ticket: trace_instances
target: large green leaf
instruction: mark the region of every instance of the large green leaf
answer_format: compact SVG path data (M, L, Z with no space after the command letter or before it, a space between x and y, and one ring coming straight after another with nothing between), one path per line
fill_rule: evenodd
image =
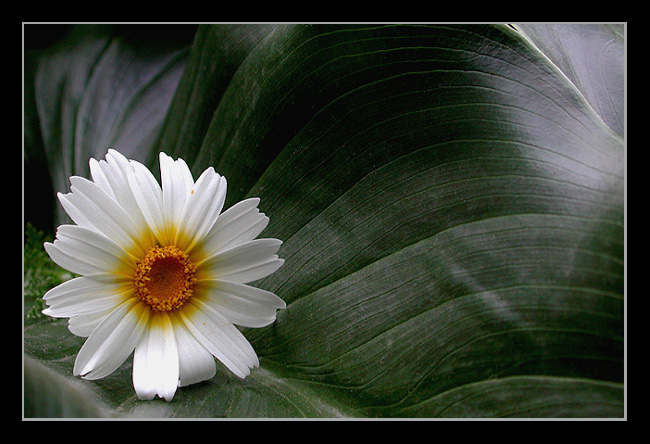
M102 158L109 146L119 148L125 155L143 161L151 158L152 146L158 139L163 120L185 65L187 48L179 48L178 43L168 42L164 45L159 41L147 39L136 44L129 32L114 36L110 29L99 26L81 26L72 30L70 36L42 57L36 70L34 84L35 103L40 121L40 127L55 191L68 190L70 175L89 176L88 158ZM66 215L59 206L58 220L66 220ZM142 32L161 36L145 26Z
M196 175L210 165L229 179L228 206L247 196L261 196L261 208L272 220L263 235L283 239L284 268L257 284L278 294L288 303L271 327L243 330L260 356L261 366L242 381L220 368L216 378L178 391L173 401L139 402L130 386L130 362L102 381L79 381L71 376L71 366L83 340L68 334L64 321L36 320L25 325L26 379L34 386L51 377L69 381L61 387L70 399L85 399L91 410L82 414L227 417L624 417L624 143L623 124L623 26L559 26L551 29L485 25L237 25L200 26L157 142L129 145L120 107L106 111L118 142L144 160L158 149L187 159ZM89 140L84 132L72 147L61 139L44 140L52 159L53 177L65 177L71 170L69 157L60 159L57 148L80 162L101 155L103 140ZM92 84L79 85L90 102L74 114L107 132L85 109L105 109ZM597 36L612 57L563 49ZM34 415L56 412L46 400L28 400ZM65 50L43 58L40 70L57 57L82 67ZM39 114L41 122L57 122L56 106ZM589 85L578 79L591 68L600 69ZM117 73L124 62L118 59L104 62ZM594 101L609 97L609 107L596 106Z

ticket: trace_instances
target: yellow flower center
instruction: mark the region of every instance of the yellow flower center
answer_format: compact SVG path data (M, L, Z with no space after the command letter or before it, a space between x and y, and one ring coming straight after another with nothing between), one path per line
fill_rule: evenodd
M157 246L150 249L141 262L137 264L134 279L134 283L137 295L154 310L161 311L170 311L178 308L192 296L195 277L196 265L191 262L187 254L175 246L169 246L163 247Z

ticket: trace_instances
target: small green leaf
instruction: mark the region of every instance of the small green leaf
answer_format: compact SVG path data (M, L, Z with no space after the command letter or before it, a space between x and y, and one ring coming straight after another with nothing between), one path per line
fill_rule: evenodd
M25 322L28 324L35 320L39 320L46 317L41 312L45 307L42 297L49 289L71 278L72 274L54 264L49 258L44 250L43 245L46 241L53 241L42 232L37 231L32 225L28 223L25 228L23 291L25 299Z

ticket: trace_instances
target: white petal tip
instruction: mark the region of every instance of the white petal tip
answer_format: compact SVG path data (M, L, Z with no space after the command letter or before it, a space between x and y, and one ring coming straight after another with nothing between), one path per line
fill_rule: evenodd
M238 373L233 372L238 378L243 380L244 379L250 374L250 369L244 372L236 372Z
M168 402L172 401L173 398L176 392L176 388L179 386L175 386L173 390L169 390L165 391L161 390L136 390L136 395L138 399L144 401L148 401L152 400L157 396L162 399Z

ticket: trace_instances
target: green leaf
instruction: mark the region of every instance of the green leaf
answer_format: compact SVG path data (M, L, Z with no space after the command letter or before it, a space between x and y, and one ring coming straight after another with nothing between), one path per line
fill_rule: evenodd
M616 134L623 137L624 127L624 70L619 68L624 65L624 24L604 25L541 25L527 24L519 26L539 49L553 61L582 93L590 104Z
M83 417L92 418L108 416L109 410L103 407L103 402L91 392L79 381L64 377L59 373L31 358L24 357L24 389L25 401L23 407L23 413L25 417Z
M151 163L152 147L159 137L162 123L185 65L187 49L165 39L152 26L140 28L143 35L156 34L161 41L151 41L149 37L136 43L128 34L115 34L110 28L89 25L74 28L68 37L47 51L40 59L34 79L35 98L46 155L51 168L51 175L55 191L66 192L69 188L69 177L73 175L89 176L89 157L102 158L109 147L115 147L128 157ZM59 205L58 222L69 220Z
M30 323L31 321L40 319L45 316L41 312L45 307L42 297L47 290L71 278L72 274L61 268L51 261L43 248L44 242L53 240L36 230L29 222L25 228L24 267L24 282L23 292L25 300L25 322Z
M227 207L247 196L259 196L270 223L262 236L282 239L283 268L256 285L279 294L288 304L269 328L243 330L260 356L261 366L242 381L220 368L214 379L178 391L172 403L138 401L130 384L130 361L104 380L81 382L111 414L129 416L236 417L624 417L624 142L621 136L624 44L619 28L589 26L602 39L610 57L600 59L596 50L580 61L565 42L585 42L584 26L556 27L369 25L218 25L199 28L159 139L137 145L143 159L159 149L187 159L195 175L210 165L229 179ZM83 340L68 334L64 321L42 321L25 327L25 353L70 381L75 354ZM83 139L68 149L81 163L105 148ZM586 71L567 71L581 64L601 71L588 86L580 80ZM595 106L605 90L610 96L609 107ZM118 72L123 61L115 58L108 72ZM53 161L53 176L69 174ZM125 115L117 106L109 114Z

